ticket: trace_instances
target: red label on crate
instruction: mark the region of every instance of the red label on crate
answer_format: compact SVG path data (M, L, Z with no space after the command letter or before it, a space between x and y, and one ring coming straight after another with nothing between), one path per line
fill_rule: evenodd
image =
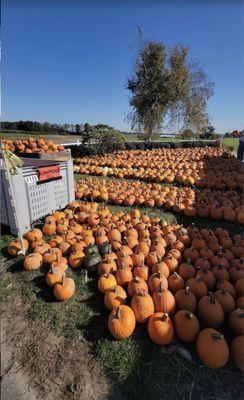
M60 173L60 167L58 166L51 166L49 167L42 167L38 168L39 176L39 181L43 181L59 177L61 176Z

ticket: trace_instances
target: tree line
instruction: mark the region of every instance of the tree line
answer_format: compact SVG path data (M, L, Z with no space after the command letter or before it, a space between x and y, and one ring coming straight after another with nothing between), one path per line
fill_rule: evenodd
M84 130L84 124L61 124L45 122L43 123L36 121L31 121L7 121L1 122L1 130L21 131L32 132L40 132L40 134L49 133L58 133L65 134L63 133L72 134L78 134Z
M57 134L70 134L68 135L77 134L81 134L81 135L85 142L87 139L91 140L95 138L102 133L103 137L106 134L111 141L113 135L115 131L120 134L125 136L130 132L121 132L110 126L105 124L101 124L91 125L89 123L81 124L63 124L50 123L46 122L42 123L35 121L16 121L12 122L6 121L1 123L1 130L14 131L34 132L38 132L43 135L48 133ZM182 139L191 139L195 137L202 139L213 139L218 137L213 126L210 125L202 128L201 133L197 135L190 129L184 129L180 135ZM143 139L144 134L143 131L137 135ZM231 137L231 134L227 133L224 135L227 137Z

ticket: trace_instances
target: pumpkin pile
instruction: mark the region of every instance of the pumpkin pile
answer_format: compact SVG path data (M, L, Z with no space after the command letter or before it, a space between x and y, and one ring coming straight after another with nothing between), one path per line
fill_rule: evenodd
M66 276L68 266L74 269L83 268L90 272L98 271L98 288L104 295L104 303L109 311L108 322L108 329L116 339L126 339L133 333L137 323L146 325L150 339L158 345L169 345L175 336L185 342L195 342L198 356L209 367L218 368L224 365L229 357L228 341L234 361L240 369L244 369L244 238L240 235L231 236L226 229L219 228L214 232L207 228L199 230L194 224L185 229L178 224L170 225L158 218L140 214L140 210L131 210L128 214L122 211L112 214L108 208L97 203L73 202L66 211L56 211L46 218L41 230L35 229L27 234L24 240L24 246L32 251L24 258L24 269L29 270L37 269L43 264L51 266L46 276L46 283L53 288L57 300L68 300L75 291L74 281ZM9 255L17 255L20 248L19 242L11 242L8 247ZM224 339L223 328L228 328L228 339ZM50 238L45 240L43 235Z
M224 192L207 189L200 190L187 187L165 186L154 183L144 183L137 181L124 181L99 179L89 177L88 178L76 181L75 193L77 199L83 199L115 203L117 205L134 206L132 205L140 206L164 208L177 213L182 213L187 216L192 217L200 216L205 218L209 217L215 220L225 219L227 221L235 221L240 224L244 224L244 195L231 190Z
M226 189L230 190L243 188L243 174L241 170L241 163L233 156L218 148L204 147L206 148L155 149L144 151L139 150L121 151L103 156L83 157L74 160L75 165L74 172L93 175L112 176L119 178L129 178L162 183L171 183L175 182L187 186L195 185L204 188L222 190Z
M65 150L64 149L64 147L54 143L49 139L41 138L35 138L29 137L29 138L21 140L20 139L16 140L10 140L6 139L1 141L2 148L6 149L18 154L44 153L53 153L61 151Z
M244 371L244 351L239 349L236 353L237 343L244 343L244 238L237 234L231 239L227 230L220 228L214 232L206 228L199 231L194 225L185 229L178 225L169 226L162 224L156 219L151 219L145 215L139 216L139 211L135 210L138 215L118 212L113 218L113 227L103 233L104 238L110 243L110 251L103 255L103 260L98 266L98 288L104 295L104 302L109 311L108 327L112 335L117 339L125 339L132 334L137 323L147 324L148 334L152 341L159 345L167 345L171 343L175 335L184 342L196 342L197 353L204 363L211 368L218 368L224 365L229 357L229 349L226 341L220 331L224 323L228 325L230 332L234 338L231 347L234 361Z

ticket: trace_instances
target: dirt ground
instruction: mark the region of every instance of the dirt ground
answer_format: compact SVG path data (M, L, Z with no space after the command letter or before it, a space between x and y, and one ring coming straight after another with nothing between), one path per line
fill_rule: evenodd
M64 338L58 337L43 323L34 323L25 318L25 307L19 298L16 298L10 303L2 305L1 326L1 400L36 400L40 399L51 400L60 399L58 400L71 399L101 400L108 397L109 393L109 382L102 373L102 369L98 361L94 359L90 353L88 345L79 341L71 343L67 343Z

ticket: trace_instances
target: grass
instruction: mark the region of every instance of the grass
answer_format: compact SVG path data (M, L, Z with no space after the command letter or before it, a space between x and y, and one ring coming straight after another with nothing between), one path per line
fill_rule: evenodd
M36 294L36 299L28 311L28 316L33 320L38 320L40 319L44 321L48 320L49 324L58 335L63 335L70 340L72 340L84 334L91 319L95 317L97 312L91 306L93 298L93 290L90 286L94 283L91 281L85 282L83 274L69 270L67 276L71 277L75 280L76 290L75 294L69 302L65 303L58 303L55 299L52 288L48 287L45 282L45 275L43 272L35 276L34 280L32 282L32 288Z
M141 343L133 337L129 337L128 340L119 342L113 341L109 339L102 339L98 340L96 348L96 352L100 358L104 361L104 365L108 372L112 375L114 380L118 383L122 382L129 377L138 366L138 360L142 359L144 349Z
M237 150L239 143L239 139L237 138L225 138L224 137L223 142L225 146L229 146L233 147L233 151L236 152L237 152Z
M17 282L13 282L12 276L11 275L9 276L4 273L1 272L0 275L0 302L5 301L11 297L16 291L18 287L17 284Z

